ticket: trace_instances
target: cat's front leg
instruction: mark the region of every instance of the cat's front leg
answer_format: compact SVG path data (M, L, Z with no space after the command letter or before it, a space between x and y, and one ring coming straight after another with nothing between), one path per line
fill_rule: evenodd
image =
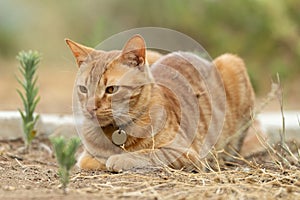
M90 170L106 170L106 168L105 164L106 160L104 159L100 159L95 157L91 155L85 150L84 151L80 156L78 160L77 164L81 169Z
M164 148L156 149L147 149L134 152L130 152L121 154L111 155L106 162L106 167L108 170L117 172L129 170L135 168L142 168L154 166L158 167L159 166L172 166L173 168L180 169L186 165L188 161L185 155L186 148L174 148L169 146Z
M140 168L153 166L153 161L152 163L148 153L143 151L139 151L141 152L136 152L119 154L110 156L106 162L106 168L110 171L119 172L129 170L135 168Z

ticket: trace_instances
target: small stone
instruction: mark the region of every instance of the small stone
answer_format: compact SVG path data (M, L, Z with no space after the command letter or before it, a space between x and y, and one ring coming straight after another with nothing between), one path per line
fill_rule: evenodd
M29 185L23 185L22 187L27 190L31 189L31 186Z
M4 186L3 189L7 191L12 191L16 190L16 188L12 186Z
M92 188L86 188L85 191L87 193L93 193L97 192L97 190Z

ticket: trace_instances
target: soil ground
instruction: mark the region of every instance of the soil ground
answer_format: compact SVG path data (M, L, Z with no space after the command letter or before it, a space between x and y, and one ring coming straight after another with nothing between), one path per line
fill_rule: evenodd
M13 199L50 199L48 200L65 199L69 200L84 199L300 199L300 168L296 162L290 166L284 166L270 154L265 151L252 156L246 159L240 158L236 160L229 165L225 166L221 171L196 173L190 172L185 172L168 168L158 168L140 169L119 173L114 173L103 171L81 171L76 167L72 170L70 182L66 196L63 194L57 173L58 168L48 139L36 139L33 144L30 153L24 154L22 150L23 144L22 140L6 141L0 141L0 200Z

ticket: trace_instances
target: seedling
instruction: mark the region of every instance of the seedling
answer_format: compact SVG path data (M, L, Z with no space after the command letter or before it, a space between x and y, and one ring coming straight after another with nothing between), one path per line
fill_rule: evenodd
M38 102L39 102L40 98L38 95L38 88L36 84L38 78L36 74L38 64L40 60L40 54L36 51L27 51L29 52L20 51L17 57L18 61L19 59L20 65L18 68L23 78L17 78L17 80L23 89L23 94L18 88L17 91L22 100L23 105L24 107L24 111L21 111L21 109L18 109L21 115L22 120L23 124L23 128L25 147L27 151L31 143L34 138L35 138L36 134L35 126L38 119L40 115L34 115L34 112Z
M51 142L54 147L54 149L57 161L59 165L59 169L58 174L59 172L60 181L62 185L62 189L66 195L66 189L69 182L69 177L71 168L75 165L76 161L75 156L75 154L80 144L80 142L79 138L73 138L71 139L67 142L63 136L59 137L51 138Z

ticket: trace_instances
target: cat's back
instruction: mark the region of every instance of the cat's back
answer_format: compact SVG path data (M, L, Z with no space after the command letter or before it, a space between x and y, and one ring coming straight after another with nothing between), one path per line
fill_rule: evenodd
M187 52L173 52L162 57L154 63L151 67L151 71L154 77L158 81L164 78L164 82L170 81L170 84L174 82L177 83L177 87L180 87L180 83L183 84L183 83L188 84L190 88L196 89L204 80L211 76L213 70L214 72L213 64L205 59L202 58L194 54Z
M189 106L187 113L191 119L195 118L196 114L195 110L199 110L201 127L199 127L200 133L205 135L210 134L213 136L218 132L216 128L213 128L211 134L208 126L217 127L222 127L222 132L217 144L218 149L224 148L229 142L235 149L239 150L247 129L239 133L240 130L250 118L254 105L254 93L247 72L245 65L242 59L237 56L230 54L226 54L222 55L211 62L194 54L185 52L175 52L162 57L152 65L151 70L156 81L164 83L168 87L176 88L174 90L177 96L181 96L186 99L184 103L191 105L196 103L197 107ZM212 115L217 116L217 120L213 120ZM238 134L236 137L233 135Z
M187 52L173 52L161 58L151 66L151 71L157 85L162 85L172 91L172 95L180 101L180 107L172 107L177 113L179 109L182 114L183 118L187 119L185 123L180 122L181 127L187 132L191 133L198 129L197 142L197 152L199 149L203 139L209 132L209 125L211 122L211 115L219 115L221 119L225 108L224 104L225 100L225 95L221 79L217 71L212 62L210 62L194 54ZM214 125L214 127L221 127L223 121L219 120ZM215 132L212 129L211 132Z
M231 54L224 54L218 57L212 62L211 62L192 53L184 52L173 52L162 57L152 65L151 70L155 79L158 80L164 79L164 82L177 83L177 87L180 87L180 83L185 83L191 85L189 86L195 90L196 94L199 87L201 91L205 90L216 93L215 89L221 88L219 95L226 95L226 102L231 110L234 112L249 110L249 107L253 107L255 97L252 86L249 79L245 65L242 59L235 55Z

